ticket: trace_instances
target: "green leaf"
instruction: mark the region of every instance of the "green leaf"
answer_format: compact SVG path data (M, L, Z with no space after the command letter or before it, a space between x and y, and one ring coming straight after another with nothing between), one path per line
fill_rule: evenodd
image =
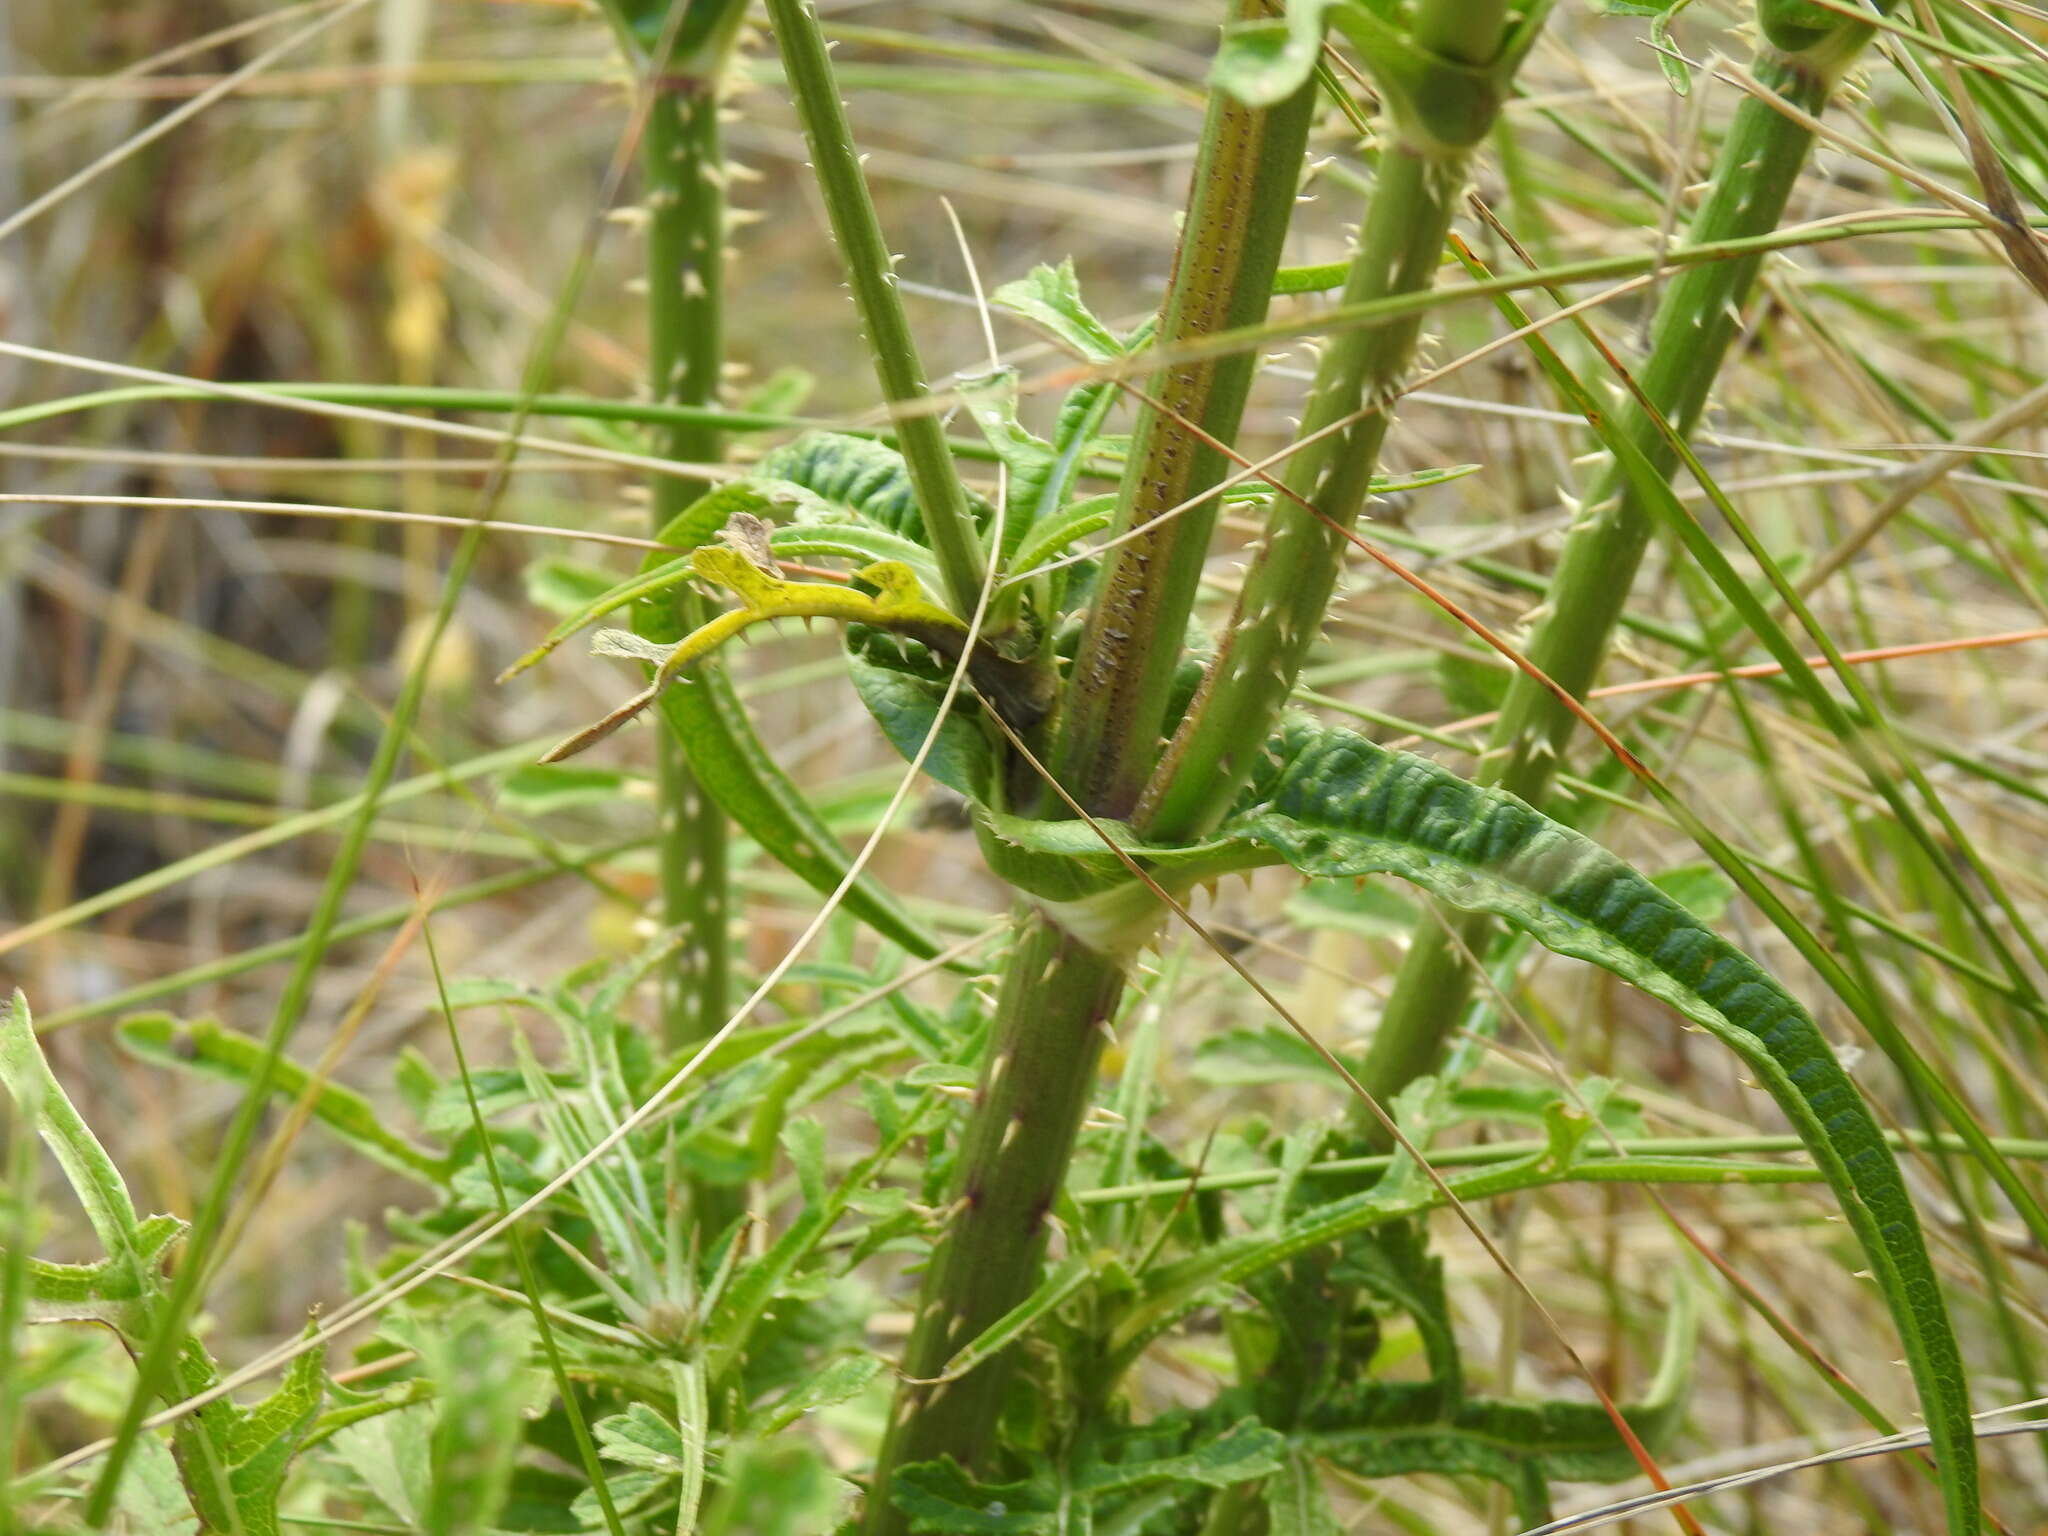
M789 482L830 503L838 504L883 530L928 548L922 514L906 463L896 450L868 439L827 432L808 433L766 455L757 467L759 476ZM978 525L986 528L994 510L982 499L969 496L969 507ZM665 534L662 543L678 542Z
M636 1515L650 1507L674 1485L674 1477L635 1471L607 1477L606 1486L615 1514ZM603 1507L594 1488L586 1488L571 1501L569 1511L579 1530L598 1530L604 1527Z
M1320 56L1325 12L1345 0L1289 0L1284 19L1238 23L1228 28L1210 73L1211 83L1254 107L1274 106L1295 93L1309 78Z
M774 527L769 534L770 549L779 558L798 560L834 558L856 562L862 566L890 560L910 566L926 589L937 589L941 580L936 560L923 546L901 536L836 513L830 517L803 517L797 522Z
M135 1452L124 1472L115 1505L124 1517L119 1528L144 1536L195 1536L200 1527L180 1480L174 1457L163 1439L148 1434L138 1439Z
M1301 1451L1291 1452L1280 1472L1263 1486L1269 1536L1342 1536L1344 1528L1332 1510L1312 1458Z
M431 1476L428 1451L435 1411L432 1403L420 1403L346 1424L332 1435L332 1450L388 1512L411 1529L417 1529L427 1503Z
M1686 0L1678 0L1678 4L1659 12L1651 24L1651 46L1661 70L1677 96L1689 97L1691 86L1691 68L1671 39L1669 30L1670 20L1675 11Z
M290 1104L310 1094L312 1118L367 1157L390 1170L433 1184L445 1183L450 1171L446 1156L414 1144L386 1128L374 1107L360 1095L330 1081L315 1082L310 1072L281 1056L270 1075L274 1097ZM174 1069L201 1073L247 1087L256 1081L268 1053L262 1043L205 1018L187 1022L162 1014L144 1014L123 1019L116 1030L120 1045L141 1059Z
M1089 534L1108 526L1114 517L1116 497L1111 493L1074 502L1052 517L1033 526L1019 544L1010 562L1011 569L1021 574L1062 555L1072 545Z
M946 693L944 686L899 670L876 664L849 649L847 656L849 675L859 696L894 748L908 761L914 758L930 732ZM991 793L997 761L981 725L964 709L965 693L962 689L923 762L925 774L972 800L981 801Z
M996 1485L978 1483L949 1458L899 1466L891 1480L890 1493L894 1504L908 1516L913 1533L956 1533L960 1536L1029 1536L1058 1529L1051 1497L1041 1485L1025 1482Z
M232 1465L229 1481L246 1530L275 1529L277 1500L292 1458L318 1419L323 1402L322 1353L315 1347L295 1356L277 1390L249 1409L235 1422L227 1439ZM312 1335L317 1325L309 1322L302 1339Z
M1558 1481L1616 1481L1635 1475L1639 1463L1602 1405L1577 1402L1460 1401L1436 1384L1375 1382L1358 1383L1349 1400L1332 1404L1298 1439L1304 1448L1351 1472L1372 1478L1424 1473L1483 1477L1504 1486L1515 1500L1520 1525L1538 1525L1549 1518L1549 1484ZM1676 1267L1658 1371L1642 1401L1622 1408L1622 1416L1641 1442L1655 1453L1666 1446L1683 1423L1697 1339L1697 1292L1689 1266Z
M1334 1464L1359 1477L1376 1478L1428 1474L1484 1478L1505 1487L1514 1501L1518 1528L1547 1522L1551 1514L1545 1462L1536 1445L1547 1429L1543 1408L1535 1405L1474 1403L1461 1410L1461 1423L1448 1425L1428 1419L1414 1423L1374 1422L1347 1433L1315 1434L1303 1438ZM1612 1441L1618 1441L1602 1410L1592 1406ZM1577 1408L1589 1405L1559 1404L1558 1408Z
M501 803L515 815L534 817L587 805L615 805L645 783L640 778L617 769L574 763L523 764L508 773L500 783Z
M533 1374L529 1365L532 1322L525 1311L498 1310L480 1302L454 1308L409 1330L425 1371L437 1386L435 1421L428 1443L430 1488L420 1522L429 1536L488 1531L508 1496L511 1476L522 1441L522 1418L532 1391Z
M1073 902L1133 883L1130 867L1116 849L1154 871L1183 883L1240 867L1231 838L1183 846L1146 845L1126 823L1099 818L1092 823L1077 821L1039 821L978 807L975 827L989 868L1009 884L1051 902Z
M1053 445L1026 429L1018 416L1018 375L1014 369L1003 369L959 382L959 395L982 434L1007 471L1004 554L1013 549L1029 528L1059 467Z
M671 1422L647 1402L634 1402L625 1413L601 1419L591 1427L601 1453L608 1459L665 1477L680 1477L685 1470L687 1453L681 1434Z
M1384 1228L1349 1246L1335 1274L1353 1280L1383 1302L1399 1308L1410 1317L1422 1342L1432 1379L1446 1406L1456 1406L1463 1397L1462 1365L1444 1286L1442 1259L1428 1252L1421 1224L1403 1223Z
M602 568L560 557L546 557L529 563L523 572L526 597L531 603L563 618L578 614L600 599L617 584L615 578Z
M1477 473L1483 466L1477 463L1465 463L1455 465L1424 468L1410 471L1375 474L1370 481L1371 494L1383 496L1441 485Z
M963 1376L1006 1349L1039 1322L1081 1291L1095 1275L1101 1261L1111 1257L1107 1253L1098 1255L1074 1255L1049 1271L1029 1295L977 1336L965 1343L949 1358L938 1375L948 1380Z
M850 1400L865 1391L886 1369L883 1361L874 1355L860 1354L839 1357L805 1378L769 1411L760 1427L763 1436L775 1434L806 1414Z
M27 999L18 989L0 1013L0 1082L55 1156L109 1260L127 1269L139 1285L143 1279L136 1213L122 1177L106 1151L62 1090L39 1047Z
M679 743L698 781L725 812L773 858L823 895L837 890L851 866L851 858L828 824L760 742L722 669L710 668L659 695L658 717ZM921 958L937 954L941 946L872 874L865 872L846 891L842 907L891 941Z
M1139 1488L1160 1482L1185 1482L1218 1489L1280 1471L1286 1457L1286 1437L1248 1417L1184 1454L1129 1463L1095 1464L1085 1469L1079 1483L1090 1492Z
M1104 363L1126 355L1124 345L1084 304L1073 264L1071 257L1056 268L1040 264L1024 278L999 286L990 296L990 304L1036 323L1079 356L1093 363Z
M1602 848L1502 791L1480 788L1423 759L1384 750L1352 732L1296 718L1269 747L1243 807L1223 829L1268 848L1298 870L1318 877L1394 873L1458 909L1495 915L1554 951L1593 962L1666 1003L1734 1049L1783 1110L1832 1189L1892 1312L1939 1452L1950 1466L1974 1464L1964 1367L1913 1206L1895 1160L1861 1096L1813 1021L1783 987L1646 878Z

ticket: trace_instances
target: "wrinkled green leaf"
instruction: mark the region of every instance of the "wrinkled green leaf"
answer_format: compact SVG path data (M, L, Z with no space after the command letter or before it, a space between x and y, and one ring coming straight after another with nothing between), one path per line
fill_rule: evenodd
M1321 877L1393 872L1460 910L1489 912L1556 951L1599 965L1681 1012L1732 1048L1777 1101L1833 1190L1890 1308L1938 1445L1961 1467L1974 1464L1964 1367L1913 1207L1893 1156L1865 1103L1813 1021L1783 987L1638 872L1602 848L1503 792L1479 787L1426 760L1384 750L1352 732L1297 719L1272 743L1241 810L1223 829L1264 845L1300 871Z
M1163 1482L1179 1482L1219 1488L1272 1474L1282 1468L1287 1450L1284 1436L1247 1418L1183 1454L1128 1463L1095 1464L1087 1468L1079 1481L1088 1492L1133 1489Z
M661 1476L681 1476L686 1464L686 1449L677 1427L647 1402L634 1402L625 1413L601 1419L592 1426L597 1445L605 1458Z
M922 1533L947 1533L951 1536L1028 1536L1056 1530L1052 1499L1042 1487L1033 1483L983 1484L970 1477L949 1457L938 1461L913 1463L897 1468L889 1489L894 1502L909 1518L912 1531Z
M826 432L808 433L766 455L757 468L759 476L789 482L826 501L845 507L881 529L921 545L926 543L922 512L905 462L897 451L873 440ZM986 528L994 511L984 499L969 495L969 508L978 525ZM663 543L676 543L675 539L664 534Z
M860 698L894 748L908 761L915 757L931 730L945 696L945 686L869 661L849 650L847 660L850 677ZM983 728L967 711L964 689L940 726L938 735L924 761L924 771L934 780L973 800L985 798L991 791L997 763Z

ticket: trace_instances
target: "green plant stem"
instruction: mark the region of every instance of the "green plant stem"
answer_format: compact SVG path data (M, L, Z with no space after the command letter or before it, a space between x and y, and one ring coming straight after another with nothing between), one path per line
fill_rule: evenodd
M1168 697L1220 504L1214 497L1187 505L1217 487L1231 465L1211 443L1234 441L1254 375L1257 354L1249 351L1170 366L1149 379L1136 423L1101 584L1078 646L1053 763L1055 771L1091 814L1128 816L1153 763L1150 749L1167 730ZM1276 108L1254 109L1222 90L1212 91L1179 246L1156 337L1163 346L1257 322L1265 314L1290 216L1317 89L1312 79ZM1265 0L1238 0L1237 17L1250 20L1266 14Z
M1123 993L1127 960L1085 946L1040 910L1026 907L1005 969L974 1109L964 1134L952 1216L927 1268L900 1385L867 1501L868 1536L902 1536L909 1524L888 1496L896 1467L946 1454L972 1468L987 1464L1007 1375L1008 1357L1000 1356L954 1381L928 1385L952 1354L1031 1293L1044 1252L1046 1217L1064 1179L1080 1123L1093 1092L1104 1033ZM1289 99L1278 127L1216 105L1208 115L1176 263L1168 320L1187 334L1260 319L1271 290L1281 231L1293 204L1308 101ZM1092 733L1087 751L1071 760L1077 782L1106 785L1131 781L1157 751L1157 724L1146 734L1119 720L1120 728ZM1116 643L1127 667L1169 674L1183 642L1189 592L1175 617L1146 611ZM1233 434L1250 380L1226 369L1190 378L1188 404L1209 424ZM1194 477L1221 469L1194 463L1190 439L1159 421L1143 453L1180 455L1173 477L1191 488L1214 484ZM1227 207L1212 202L1219 179L1250 194ZM1147 495L1146 474L1135 472L1125 479L1125 497ZM1168 490L1149 504L1160 510L1175 503ZM1205 537L1188 557L1197 571ZM1122 508L1123 527L1143 520ZM771 0L771 8L793 7L797 0Z
M1527 648L1530 661L1577 698L1593 685L1655 523L1655 515L1612 464L1597 483L1565 544L1543 619ZM1382 1100L1433 1067L1471 992L1467 955L1483 954L1493 929L1487 918L1449 915L1415 934L1359 1074L1366 1089ZM1741 328L1741 308L1752 287L1762 256L1688 268L1670 279L1653 321L1650 355L1638 378L1645 393L1682 432L1694 428L1723 360ZM1688 245L1765 236L1778 225L1811 146L1812 133L1758 98L1741 103L1718 158L1708 194L1688 233ZM1481 778L1537 803L1547 787L1575 718L1554 696L1517 672L1480 764ZM1760 82L1808 114L1821 111L1849 55L1838 46L1809 55L1765 54L1753 70ZM1678 458L1652 418L1632 401L1623 433L1661 475L1669 476Z
M1825 1182L1825 1173L1808 1163L1733 1162L1736 1157L1802 1153L1805 1145L1793 1133L1721 1137L1641 1137L1591 1141L1582 1151L1574 1174L1592 1181L1624 1180L1645 1169L1683 1179L1737 1183ZM1284 1177L1277 1169L1253 1168L1233 1172L1095 1188L1077 1193L1076 1204L1086 1206L1152 1199L1180 1199L1191 1193L1267 1187ZM1429 1163L1438 1169L1512 1162L1538 1154L1548 1144L1535 1138L1429 1149ZM1396 1162L1398 1154L1378 1154L1313 1162L1304 1176L1349 1181L1361 1175L1383 1173ZM1970 1150L1960 1135L1914 1130L1885 1132L1885 1140L1893 1149L1918 1149L1952 1153ZM2048 1139L2004 1137L1989 1139L2004 1157L2048 1162Z
M767 7L824 200L885 401L896 410L896 433L951 604L959 615L973 613L986 578L987 561L939 418L926 404L930 397L920 359L896 286L894 260L884 241L814 9L808 0L767 0Z
M1392 397L1414 355L1423 313L1417 309L1369 329L1345 331L1327 342L1282 482L1289 493L1276 496L1223 643L1166 756L1148 783L1135 820L1145 835L1167 841L1190 840L1214 826L1231 806L1319 634L1343 562L1344 536L1364 506L1388 427ZM1398 129L1381 156L1378 178L1341 302L1347 308L1432 287L1469 154ZM1453 35L1458 49L1491 59L1500 33L1499 8L1446 5L1427 6L1415 25L1418 41Z
M908 1531L907 1520L885 1497L896 1467L945 1455L969 1467L984 1465L1007 1374L996 1362L932 1386L953 1353L1026 1298L1036 1285L1047 1236L1046 1220L1062 1185L1082 1117L1092 1095L1101 1049L1125 983L1124 963L1081 944L1040 911L1025 908L1004 971L980 1086L960 1151L958 1191L944 1232L929 1263L887 1435L871 1486L866 1529L874 1536Z
M650 96L641 147L647 227L649 361L653 396L658 403L694 408L716 405L723 358L725 172L718 118L724 49L714 46L700 56L650 71ZM722 811L693 775L680 742L657 731L658 859L663 920L681 939L662 978L664 1034L671 1049L707 1037L725 1023L731 989L727 827ZM663 456L686 463L714 463L722 453L721 434L710 424L680 421L661 428L656 440ZM704 480L650 476L654 536L712 486ZM682 624L692 629L710 616L707 600L685 589L679 600ZM715 659L700 663L697 672L722 665Z

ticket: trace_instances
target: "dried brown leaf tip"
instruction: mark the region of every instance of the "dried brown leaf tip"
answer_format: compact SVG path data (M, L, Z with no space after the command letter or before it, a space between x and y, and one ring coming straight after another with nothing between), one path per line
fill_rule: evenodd
M718 535L722 542L739 553L758 569L770 575L780 575L780 568L773 554L770 539L772 524L754 514L746 511L735 511Z

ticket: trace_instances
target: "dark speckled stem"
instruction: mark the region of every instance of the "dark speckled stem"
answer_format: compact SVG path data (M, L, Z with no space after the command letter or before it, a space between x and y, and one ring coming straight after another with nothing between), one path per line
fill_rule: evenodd
M1028 1296L1036 1283L1048 1236L1047 1217L1058 1194L1091 1093L1107 1027L1124 987L1123 963L1087 947L1033 908L1021 915L1018 939L1006 964L986 1063L961 1152L962 1181L945 1232L931 1260L902 1369L907 1380L899 1391L873 1486L885 1487L896 1466L946 1455L970 1467L983 1464L1007 1377L1000 1358L954 1381L928 1386L914 1384L940 1375L949 1357ZM866 1529L875 1536L907 1531L905 1517L883 1500L870 1500Z

